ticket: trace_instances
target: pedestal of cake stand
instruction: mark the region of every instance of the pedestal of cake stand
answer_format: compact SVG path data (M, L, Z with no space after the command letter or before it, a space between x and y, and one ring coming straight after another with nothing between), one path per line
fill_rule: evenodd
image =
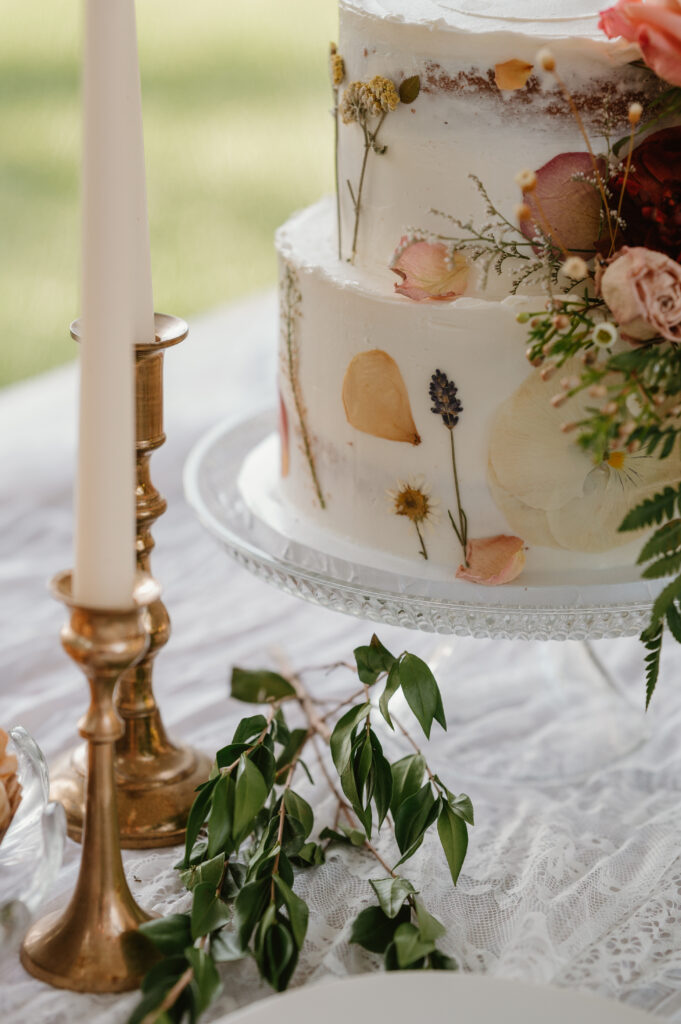
M278 448L272 412L266 411L244 422L219 424L195 447L185 467L185 492L201 521L239 563L264 580L295 596L354 616L448 636L433 643L430 660L442 689L452 735L447 748L466 776L482 775L499 779L550 782L582 777L634 750L646 738L642 689L629 701L590 645L591 639L636 636L647 623L651 604L665 581L644 581L634 571L597 571L547 578L527 573L522 581L496 588L480 587L450 578L435 568L375 554L303 520L285 504L279 492Z

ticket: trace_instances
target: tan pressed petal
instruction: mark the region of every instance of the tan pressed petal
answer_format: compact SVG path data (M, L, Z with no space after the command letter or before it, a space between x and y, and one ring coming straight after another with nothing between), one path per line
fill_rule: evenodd
M10 823L12 815L12 810L9 798L2 782L0 782L0 839Z
M519 89L524 87L528 80L533 69L533 64L515 58L495 65L495 83L500 90L505 91L510 91Z
M466 548L466 566L460 565L456 573L457 578L488 586L495 586L510 582L520 574L525 564L524 542L521 538L508 535L498 535L493 537L475 538L468 541Z
M371 435L389 440L419 445L421 441L413 418L407 389L397 363L383 350L375 349L360 353L353 358L346 371L342 388L342 399L348 422L358 430Z
M557 548L561 547L549 529L547 514L544 510L533 508L502 488L490 463L488 467L488 484L494 501L504 514L509 525L514 531L521 533L526 542L531 546L539 546Z

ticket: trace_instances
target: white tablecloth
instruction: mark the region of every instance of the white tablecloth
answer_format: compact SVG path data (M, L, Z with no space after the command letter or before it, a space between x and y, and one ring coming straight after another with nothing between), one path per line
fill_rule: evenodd
M462 731L473 737L480 723L459 724L434 736L428 757L454 789L470 792L478 815L462 877L453 890L437 842L427 843L404 871L449 928L443 945L467 970L589 989L681 1022L681 695L677 683L681 659L670 643L663 682L648 716L649 740L633 754L576 783L519 785L486 772L491 728L507 734L512 716L500 714L486 722L486 743L461 745ZM374 626L281 595L231 563L201 528L182 497L181 468L192 443L222 416L248 413L274 392L276 299L269 293L195 322L188 341L166 356L166 446L152 459L153 478L169 498L169 511L155 528L154 572L162 583L173 623L172 641L157 663L155 688L168 730L212 753L228 740L244 708L227 699L230 666L272 666L276 648L298 669L349 657L354 646L368 641ZM0 723L25 725L52 759L75 741L75 723L86 702L85 682L59 648L58 633L65 612L46 594L46 579L72 563L72 485L74 461L76 373L70 366L0 393L0 445L3 486L0 504ZM347 942L349 920L372 896L364 879L378 875L374 863L355 853L331 852L327 866L299 874L296 885L312 906L309 935L294 983L375 968L376 959ZM81 1021L123 1022L136 996L92 997L56 991L32 980L14 960L0 964L0 1016L4 1024L76 1024ZM456 686L497 667L522 680L535 653L519 643L458 640L441 687L455 719L461 710ZM127 851L124 859L134 893L145 907L159 911L187 908L187 898L172 869L175 851ZM598 642L597 651L640 706L643 696L640 653L636 640ZM268 993L250 961L223 968L224 992L206 1020ZM437 639L389 627L375 627L388 647L429 655ZM74 885L80 848L69 841L59 881L45 909L57 907ZM314 683L334 694L346 686L340 671ZM321 823L332 808L320 788L306 795L318 805Z

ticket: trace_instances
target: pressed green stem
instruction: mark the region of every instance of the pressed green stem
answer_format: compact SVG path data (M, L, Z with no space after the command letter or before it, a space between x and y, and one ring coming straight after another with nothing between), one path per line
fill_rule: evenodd
M464 565L468 565L466 556L467 540L467 519L461 503L460 488L457 468L454 437L454 429L450 427L449 431L450 435L451 455L456 496L459 524L459 530L457 534L462 545L463 549Z
M294 346L295 340L293 322L292 293L294 285L291 273L287 268L286 277L286 306L287 314L285 318L287 361L290 382L295 406L298 417L303 443L304 452L309 466L314 485L321 508L325 509L326 505L318 479L305 419L305 412L301 396L295 363Z
M420 544L420 552L426 561L428 560L428 556L421 530L417 521L414 523Z
M351 256L349 262L354 264L357 248L357 244L362 195L369 152L376 146L378 134L386 116L386 112L384 112L381 117L373 134L368 129L365 122L362 122L362 128L364 135L364 151L355 203L355 216Z
M342 259L341 211L340 202L339 177L339 138L338 115L338 90L334 90L334 107L333 111L334 127L334 172L336 200L338 259Z

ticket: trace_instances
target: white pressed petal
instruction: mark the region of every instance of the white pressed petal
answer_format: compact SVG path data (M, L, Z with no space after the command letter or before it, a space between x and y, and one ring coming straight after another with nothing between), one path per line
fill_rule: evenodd
M519 535L531 546L540 546L556 548L560 546L550 531L546 512L532 507L524 503L501 487L490 462L488 466L488 483L493 499L504 514L512 530Z
M575 445L573 436L561 432L561 424L568 420L581 419L583 406L590 401L586 396L574 396L559 408L552 407L550 400L555 388L541 380L540 371L535 369L500 408L493 422L489 452L490 462L501 488L532 508L546 510L560 508L568 501L581 495L584 480L590 466L590 458ZM581 365L575 360L565 363L564 374L580 373ZM519 534L530 540L520 529Z

